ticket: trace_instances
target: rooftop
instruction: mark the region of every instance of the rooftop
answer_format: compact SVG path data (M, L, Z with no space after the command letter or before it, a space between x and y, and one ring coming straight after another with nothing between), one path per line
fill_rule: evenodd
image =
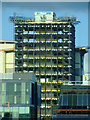
M55 16L57 15L53 12L35 12L35 18L27 17L19 16L18 17L15 13L14 16L10 16L9 19L9 21L16 23L30 23L35 22L33 23L38 22L43 22L45 23L50 22L48 23L55 22L62 22L60 23L65 22L69 22L73 24L77 24L81 22L79 21L77 21L76 17L72 16L58 17Z

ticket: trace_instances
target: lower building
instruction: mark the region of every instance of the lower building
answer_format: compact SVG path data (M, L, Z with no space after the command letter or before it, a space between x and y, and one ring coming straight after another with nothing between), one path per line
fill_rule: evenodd
M2 119L3 120L28 120L32 119L30 120L36 119L34 120L40 119L40 102L41 104L40 99L41 99L40 96L40 83L35 82L35 75L32 73L7 73L3 74L0 74L0 116Z
M14 66L15 61L13 60L15 60L14 51L15 45L14 41L12 41L0 40L0 73L11 73L15 72L14 67L15 69L15 64Z
M70 84L66 85L62 85L61 88L61 92L59 101L57 106L53 107L53 112L52 119L55 120L59 119L62 120L90 120L90 115L89 117L90 113L90 87L89 85L85 85L81 84L83 85L76 84L72 85L74 84Z

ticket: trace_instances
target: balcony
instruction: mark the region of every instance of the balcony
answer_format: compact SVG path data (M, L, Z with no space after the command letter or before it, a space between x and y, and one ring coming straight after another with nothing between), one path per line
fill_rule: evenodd
M52 56L51 58L51 56L47 56L46 59L52 59L50 58L54 59L58 59L57 58L56 56Z
M24 62L23 67L27 67L27 64L25 63Z
M57 40L53 39L52 40L53 43L57 43Z
M36 50L34 51L39 51L39 47L38 47L34 49Z
M51 65L49 64L47 65L45 66L47 67L51 67Z
M51 105L46 105L46 108L51 108Z
M62 80L58 80L58 83L63 83Z
M20 33L24 31L17 30L17 32L21 32Z
M39 56L35 56L35 59L39 59Z
M33 64L29 64L28 67L34 67Z
M40 48L41 51L45 51L45 48Z
M40 59L45 59L45 56L40 56Z
M63 56L58 56L58 59L63 59Z
M39 75L39 72L37 71L34 73L37 75Z
M32 56L27 57L30 59L31 59L35 58Z
M39 64L35 64L35 67L39 67Z
M53 64L52 67L57 67L57 65L55 64Z
M52 100L56 100L58 99L54 97L53 99L52 97Z
M56 89L51 90L54 92L58 90Z
M45 89L41 89L41 92L45 92Z
M51 38L49 41L47 38L46 43L50 43L51 42Z
M41 72L40 75L45 75L45 72Z
M63 75L63 73L62 72L58 72L58 75Z
M46 48L46 51L50 51L52 49L50 48Z
M52 48L53 51L57 51L57 48Z
M58 64L58 67L63 67L63 64Z
M51 113L46 113L46 116L51 116Z
M51 75L51 72L49 73L49 72L45 74L47 75Z
M41 113L41 116L45 116L45 113Z
M45 39L40 40L41 43L44 43L45 41Z
M40 65L40 67L45 67L45 65Z
M58 48L59 52L60 51L64 50L62 48Z

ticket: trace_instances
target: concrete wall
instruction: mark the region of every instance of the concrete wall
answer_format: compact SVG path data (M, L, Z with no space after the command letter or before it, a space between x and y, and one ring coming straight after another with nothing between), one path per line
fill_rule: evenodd
M5 43L7 42L3 43L0 43L0 73L13 73L14 71L14 69L15 65L14 67L15 60L14 62L15 56L14 55L14 51L7 51L10 49L15 48L15 44L9 43Z
M15 56L14 58L14 52L10 52L6 54L6 73L13 73L14 71L14 60Z
M0 73L5 73L5 52L4 51L0 51Z
M15 44L8 44L6 43L2 44L1 42L0 47L0 49L5 49L14 48Z

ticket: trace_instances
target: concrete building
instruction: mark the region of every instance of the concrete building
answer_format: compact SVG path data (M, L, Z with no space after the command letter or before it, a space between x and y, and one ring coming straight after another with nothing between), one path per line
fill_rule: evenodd
M75 80L75 28L74 23L76 23L77 22L75 17L61 17L57 18L54 12L35 12L35 20L30 18L26 19L22 17L22 18L18 16L10 17L9 20L14 22L15 24L15 71L18 72L26 72L33 71L36 75L37 79L38 80L36 81L41 83L41 116L44 117L51 117L52 113L52 106L57 105L57 100L59 99L60 93L60 85L64 80L66 81Z
M68 84L66 84L61 86L60 98L57 106L53 107L53 111L52 120L58 119L63 120L90 120L90 84L85 85L81 84L83 85L80 84L82 83L78 84L75 81L75 83L71 85L71 84L66 85Z
M36 78L34 74L32 73L4 73L0 74L0 115L2 118L2 120L28 120L32 119L31 120L35 119L36 120L40 119L40 103L41 105L40 98L41 87L40 83L36 83Z
M10 41L0 40L0 73L12 73L15 71L14 67L15 69L14 63L15 63L14 59L15 61L14 52L15 45L14 41Z
M86 85L90 85L90 72L86 73L88 74L83 75L83 84Z
M75 81L82 81L83 82L84 68L83 69L84 65L84 57L85 53L89 52L87 51L87 47L76 47L75 50Z

